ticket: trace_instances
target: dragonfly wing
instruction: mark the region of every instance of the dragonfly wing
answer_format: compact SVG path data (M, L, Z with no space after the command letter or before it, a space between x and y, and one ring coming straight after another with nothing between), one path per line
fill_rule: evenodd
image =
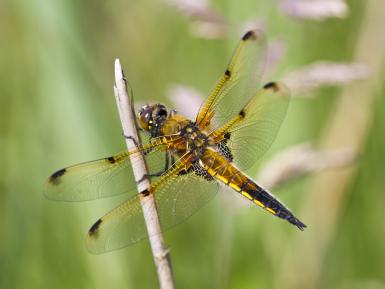
M230 61L225 71L210 94L202 105L196 119L196 123L204 130L211 131L223 126L227 121L235 116L241 110L257 91L265 62L266 42L263 32L258 30L251 30L244 35L236 48Z
M216 137L217 141L223 140L230 149L234 163L241 169L246 169L252 166L269 148L273 142L277 134L283 120L286 114L290 98L290 94L288 89L283 83L268 83L256 93L254 97L245 106L238 115L220 129L213 133Z
M87 248L91 253L98 254L114 250L115 249L121 248L145 238L147 234L141 207L140 196L138 195L133 196L133 197L116 207L93 224L89 230L86 239Z
M193 165L188 173L175 177L173 181L168 182L158 189L156 195L157 204L161 222L163 229L168 229L186 220L207 203L215 196L219 188L219 184L213 179L205 178L204 174L199 166Z
M171 168L164 176L158 184L154 193L156 205L163 231L167 230L182 222L192 215L212 198L218 190L218 183L213 180L207 180L191 170L182 175ZM127 246L148 237L141 206L140 196L137 195L115 208L95 223L90 229L86 239L87 247L90 252L98 254Z
M141 149L136 148L129 152L123 152L113 156L72 166L59 170L51 175L47 183L44 194L48 199L64 201L83 201L114 196L125 193L132 193L136 192L136 182L132 170L132 165L130 158L130 154L144 154L149 167L149 173L156 173L165 169L165 145L145 145Z

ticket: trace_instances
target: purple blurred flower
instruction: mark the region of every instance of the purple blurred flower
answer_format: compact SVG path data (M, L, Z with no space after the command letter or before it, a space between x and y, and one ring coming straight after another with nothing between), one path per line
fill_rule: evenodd
M286 14L292 17L302 19L308 19L318 21L322 21L328 18L343 18L347 16L348 12L348 7L344 0L280 0L280 6L281 10Z
M347 84L354 81L365 79L369 76L370 72L369 68L366 65L357 63L338 63L321 61L288 73L283 80L289 87L294 95L303 94L311 90L324 86L339 86Z
M166 3L175 8L183 15L191 20L191 30L194 35L199 37L211 39L218 38L223 38L227 36L227 24L224 18L221 14L214 10L209 8L208 0L164 0Z
M200 92L193 88L181 85L172 85L168 90L167 94L173 103L176 110L183 115L193 120L196 116L203 100L202 94Z

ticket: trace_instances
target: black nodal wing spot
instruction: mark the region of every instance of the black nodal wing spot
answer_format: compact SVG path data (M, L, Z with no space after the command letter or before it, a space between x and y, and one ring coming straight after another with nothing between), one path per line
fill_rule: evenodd
M277 83L273 82L270 82L266 84L262 87L265 89L271 89L276 92L279 89Z
M223 135L224 139L229 140L231 135L229 132L227 132Z
M256 39L256 35L254 31L252 30L248 31L242 38L243 41L246 41L250 39Z
M227 78L231 77L231 71L227 69L225 72L225 76L229 77Z
M244 110L242 110L239 112L239 116L242 118L246 117L244 116L246 115Z
M91 227L89 230L89 235L92 236L96 234L99 228L101 223L102 223L102 219L98 219Z
M113 164L117 161L116 160L115 158L111 156L112 157L108 157L106 160L110 163Z
M66 173L66 169L64 168L62 169L61 169L52 174L49 179L49 182L55 185L57 185L61 182L59 180L61 176L62 176Z

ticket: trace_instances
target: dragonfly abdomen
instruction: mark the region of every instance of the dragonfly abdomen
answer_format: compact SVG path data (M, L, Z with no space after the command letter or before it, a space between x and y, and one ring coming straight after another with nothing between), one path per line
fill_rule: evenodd
M254 203L263 208L274 215L278 217L286 220L297 227L302 230L307 226L296 218L288 208L266 190L257 184L249 178L247 178L246 181L241 184L238 184L236 187L239 187L239 193L240 193ZM231 182L228 186L234 188L234 186Z
M303 230L306 226L292 214L290 210L271 194L266 190L257 184L250 178L243 173L224 157L212 151L207 151L201 162L201 164L206 171L212 177L230 187L254 203L276 216L286 220L300 229Z

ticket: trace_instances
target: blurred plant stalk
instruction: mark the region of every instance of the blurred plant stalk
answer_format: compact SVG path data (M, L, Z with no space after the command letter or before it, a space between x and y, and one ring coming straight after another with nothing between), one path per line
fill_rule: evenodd
M268 163L264 164L263 168L257 178L260 184L270 189L281 186L292 180L308 174L339 168L347 167L354 163L356 156L353 149L349 148L345 148L332 150L319 150L315 148L309 143L305 143L291 147L276 154Z
M274 280L275 284L274 288L299 289L305 288L309 289L318 288L319 280L326 253L336 231L338 216L343 206L345 194L354 179L355 167L334 171L326 171L318 173L314 178L304 201L304 210L301 215L310 227L306 232L306 238L301 234L293 235L284 254L280 253L276 266L280 268ZM372 77L345 88L336 106L336 110L325 127L321 143L321 149L332 150L348 147L352 148L354 154L358 154L369 130L373 116L372 111L376 95L380 89L383 76L385 57L385 37L379 37L378 33L383 26L383 11L385 11L385 1L369 0L366 5L366 16L363 20L362 29L359 34L354 60L355 62L367 65L371 70Z

